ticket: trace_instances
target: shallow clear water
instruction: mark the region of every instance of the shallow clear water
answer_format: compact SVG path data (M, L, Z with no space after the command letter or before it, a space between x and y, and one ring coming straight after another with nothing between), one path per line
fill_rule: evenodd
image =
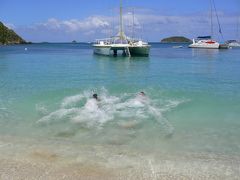
M208 153L230 155L240 155L240 145L239 141L240 133L240 49L218 50L188 49L186 44L182 49L175 49L169 44L152 44L151 57L131 58L94 56L90 44L33 44L31 45L7 46L0 46L0 136L7 136L38 139L47 139L51 142L67 142L73 145L96 146L112 146L116 148L120 147L129 152L136 151L149 155L169 154ZM96 102L91 97L93 93L98 93L100 101ZM139 95L140 91L146 92L146 98Z

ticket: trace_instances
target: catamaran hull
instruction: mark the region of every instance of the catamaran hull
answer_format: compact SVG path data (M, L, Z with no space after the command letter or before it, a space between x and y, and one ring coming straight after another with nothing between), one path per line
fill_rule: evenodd
M101 55L109 56L114 55L114 51L119 51L121 52L122 50L122 55L128 56L126 55L135 56L149 56L150 46L139 47L135 46L131 47L127 47L129 48L129 53L131 54L129 54L126 52L125 51L127 51L127 49L126 47L118 46L106 46L108 47L100 46L93 46L94 48L94 54ZM124 51L125 53L123 53Z
M118 46L110 46L106 47L102 46L95 46L94 49L94 54L99 55L109 56L113 56L115 51L116 54L115 55L116 57L118 53L116 52L121 51L122 56L123 55L126 55L126 53L124 53L126 50L126 48L121 46L117 47Z
M129 47L129 49L131 56L149 56L150 48L150 46L145 46L143 47Z
M213 44L209 44L205 43L207 44L201 44L195 43L190 45L189 44L189 48L198 48L213 49L219 49L220 44L217 43Z
M111 47L94 47L94 54L108 56L111 54Z
M197 48L210 49L219 49L220 44L219 43L212 40L202 40L198 42L195 42L195 40L192 41L194 42L187 47L193 48Z

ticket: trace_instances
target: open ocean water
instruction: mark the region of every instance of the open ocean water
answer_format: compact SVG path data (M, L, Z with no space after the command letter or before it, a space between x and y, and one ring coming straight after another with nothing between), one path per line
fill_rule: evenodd
M107 57L93 55L90 44L40 44L9 46L0 46L0 158L3 162L12 161L29 163L40 162L44 159L49 161L42 164L56 162L61 167L63 163L76 167L89 166L96 170L103 167L114 174L107 173L106 177L128 179L159 179L164 178L175 179L240 179L240 49L219 50L203 49L189 49L185 44L183 48L176 49L170 44L160 44L156 43L152 45L150 57ZM92 93L97 93L101 100L97 102L92 99ZM145 91L146 97L139 96L140 91ZM2 177L11 177L3 173Z

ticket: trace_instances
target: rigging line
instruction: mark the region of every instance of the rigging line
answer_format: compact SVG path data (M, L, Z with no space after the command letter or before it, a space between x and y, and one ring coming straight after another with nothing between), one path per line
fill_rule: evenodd
M217 19L219 29L219 33L220 33L223 40L224 40L224 37L223 36L221 27L218 15L215 3L215 0L212 0L213 4L213 5Z
M240 21L240 17L238 17L237 20L237 33L236 31L237 35L237 40L240 40L239 37L239 31Z

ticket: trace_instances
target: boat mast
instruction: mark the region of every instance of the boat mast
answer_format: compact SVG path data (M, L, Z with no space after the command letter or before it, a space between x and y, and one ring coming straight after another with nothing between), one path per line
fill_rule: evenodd
M210 12L211 26L211 38L213 38L213 6L212 8L213 4L212 6L212 0L210 0Z
M123 13L122 0L120 0L120 28L119 32L120 30L119 35L121 40L124 40L123 24Z
M135 14L134 9L133 7L132 14L133 15L132 18L133 18L132 21L133 25L132 23L132 39L134 39L134 35L135 27L134 28L135 24L135 16L134 18Z

